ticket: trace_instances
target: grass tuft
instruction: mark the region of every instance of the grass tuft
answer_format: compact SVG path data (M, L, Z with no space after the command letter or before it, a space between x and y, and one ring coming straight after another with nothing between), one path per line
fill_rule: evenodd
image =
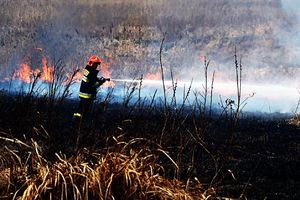
M172 161L175 167L178 166L166 152L160 149L156 150L150 150L150 146L137 147L137 143L141 142L143 139L139 138L126 142L122 141L118 138L113 138L114 144L108 148L102 149L101 152L93 152L86 149L81 150L75 155L67 159L64 155L56 153L56 161L51 163L42 157L41 149L36 142L32 140L31 145L31 162L25 162L31 164L26 164L21 160L22 156L18 156L17 153L11 150L6 152L13 158L18 158L13 164L18 166L19 171L18 176L14 176L11 172L15 170L3 167L2 172L6 172L5 181L1 176L2 181L7 187L7 193L2 193L2 198L6 195L13 194L10 198L23 200L32 199L114 199L187 199L207 199L213 190L205 190L196 177L194 180L189 180L185 183L176 179L167 179L163 174L164 170L162 166L158 164L158 160L159 154ZM21 185L16 192L10 185ZM27 144L23 146L27 148Z

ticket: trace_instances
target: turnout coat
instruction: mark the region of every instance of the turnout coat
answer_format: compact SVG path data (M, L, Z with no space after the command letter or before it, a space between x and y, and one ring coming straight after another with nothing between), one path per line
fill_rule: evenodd
M80 88L79 97L85 99L90 99L94 100L96 98L97 88L102 85L105 81L102 77L102 79L97 77L99 70L87 65L84 70Z

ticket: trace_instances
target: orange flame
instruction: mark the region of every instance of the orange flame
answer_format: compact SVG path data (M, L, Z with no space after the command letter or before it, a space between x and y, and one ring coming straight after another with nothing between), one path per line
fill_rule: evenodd
M30 66L26 63L22 63L19 65L19 69L14 73L13 78L13 79L17 78L22 81L26 83L30 83L31 81L32 70L31 70Z
M42 73L41 80L48 82L53 82L54 78L54 68L51 66L47 66L47 61L46 57L43 56L42 59L42 67L43 71Z
M145 79L150 80L160 80L161 79L161 75L158 71L157 73L149 73L144 76Z
M47 58L44 56L42 56L42 72L38 69L32 69L28 63L24 62L20 64L18 69L13 75L13 79L18 79L23 82L28 83L32 82L33 80L33 75L37 76L36 75L41 72L40 80L47 82L53 82L54 80L54 68L53 66L49 66L47 62ZM111 78L112 74L112 71L110 70L110 66L108 62L103 62L100 67L100 71L102 76L106 78ZM72 78L73 81L80 82L82 79L83 75L82 71L78 71L73 78L72 77L72 76L74 72L66 73L66 79L65 83L71 80L71 78ZM108 81L102 86L109 87L114 87L115 85L116 84L112 81Z
M19 64L19 68L14 73L12 79L18 79L23 82L28 83L32 82L33 80L33 75L36 76L37 76L41 71L40 69L32 69L28 63L26 62L22 62L24 63ZM46 57L43 57L42 60L42 70L41 77L39 78L43 81L49 82L53 82L54 78L54 68L51 66L47 66L47 61Z

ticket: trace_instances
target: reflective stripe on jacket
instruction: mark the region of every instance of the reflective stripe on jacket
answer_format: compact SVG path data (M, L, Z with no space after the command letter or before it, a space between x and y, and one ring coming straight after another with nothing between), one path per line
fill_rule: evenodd
M91 98L95 98L93 94L83 93L84 92L79 92L79 97L87 99Z
M79 95L80 98L90 99L90 98L94 99L96 98L97 86L98 79L97 76L99 71L90 66L86 66L83 72L83 77L81 83Z

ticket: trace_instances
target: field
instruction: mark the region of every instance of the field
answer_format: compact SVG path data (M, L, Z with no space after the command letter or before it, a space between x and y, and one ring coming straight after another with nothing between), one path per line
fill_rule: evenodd
M294 15L283 8L283 1L277 0L266 1L256 0L155 0L139 1L101 0L41 0L37 2L30 0L1 0L0 5L0 161L0 199L170 199L300 199L300 121L299 117L300 103L296 89L299 85L300 67L297 57L299 49L293 39L297 24ZM100 75L113 80L100 88L97 98L87 116L81 121L74 120L73 115L79 104L77 95L83 68L88 58L95 53L104 60L100 68ZM264 105L254 104L265 108L259 112L245 112L256 96L265 97L269 103L269 109ZM288 105L291 112L285 113L271 111L272 103L283 107ZM259 90L249 93L245 85L255 84ZM265 85L278 89L272 94ZM160 89L147 87L154 82ZM224 85L218 94L217 84ZM279 87L287 83L288 87Z

